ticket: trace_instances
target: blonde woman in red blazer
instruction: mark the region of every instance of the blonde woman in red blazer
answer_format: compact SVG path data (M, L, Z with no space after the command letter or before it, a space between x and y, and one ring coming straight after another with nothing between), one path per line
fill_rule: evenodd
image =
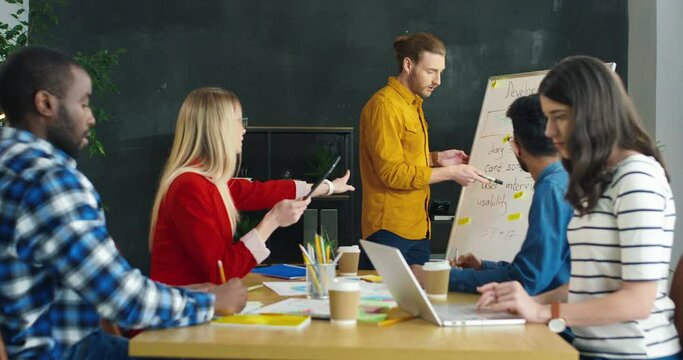
M242 125L242 110L238 99L232 92L218 88L201 88L191 92L182 104L178 117L172 150L163 172L153 208L150 233L151 265L151 278L172 285L181 285L208 282L219 284L221 280L217 262L222 261L227 279L244 276L271 254L265 243L274 230L297 222L310 201L301 199L310 189L311 185L301 181L279 180L260 182L232 178L236 171L238 155L241 151L245 130ZM232 240L240 210L248 211L270 209L259 224L237 241ZM350 175L348 171L344 176L321 185L312 196L353 191L353 187L347 184Z

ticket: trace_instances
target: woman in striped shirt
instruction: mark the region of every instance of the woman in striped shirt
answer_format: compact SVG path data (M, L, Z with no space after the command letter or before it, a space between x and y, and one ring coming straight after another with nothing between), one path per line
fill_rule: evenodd
M478 307L520 313L530 322L548 323L552 330L561 331L565 326L570 326L575 336L573 343L580 352L582 359L681 359L678 336L672 320L674 304L667 295L669 267L675 220L675 210L672 192L660 153L651 137L645 131L619 78L599 59L582 56L565 58L549 72L539 87L542 108L548 119L546 133L554 142L570 175L567 199L576 210L568 228L568 239L571 251L571 277L568 285L531 298L518 282L491 283L477 289L482 293Z

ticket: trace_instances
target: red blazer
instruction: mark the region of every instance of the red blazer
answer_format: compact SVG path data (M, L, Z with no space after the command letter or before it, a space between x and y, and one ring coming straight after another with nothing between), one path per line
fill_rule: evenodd
M243 277L257 265L256 260L244 243L240 241L234 242L232 229L228 218L228 214L217 187L206 178L196 173L189 172L180 175L173 181L160 205L154 236L151 258L151 279L171 285L183 285L207 282L221 284L217 261L222 260L226 278ZM242 179L231 179L228 185L234 202L238 210L252 211L271 208L282 199L293 199L296 195L296 184L290 180L276 180L264 182L253 182Z

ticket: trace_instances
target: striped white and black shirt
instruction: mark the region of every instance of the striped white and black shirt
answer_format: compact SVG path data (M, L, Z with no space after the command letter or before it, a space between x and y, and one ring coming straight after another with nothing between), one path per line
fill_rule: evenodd
M668 295L668 275L675 220L675 208L672 192L662 167L653 158L638 154L627 158L616 165L612 181L608 186L592 211L584 216L574 215L569 225L568 233L571 255L571 274L568 302L576 302L606 296L620 289L625 281L658 281L657 296L648 318L644 320L629 321L611 325L572 327L575 337L574 344L583 355L611 358L633 359L662 357L680 352L680 348L676 331L672 321L674 305Z

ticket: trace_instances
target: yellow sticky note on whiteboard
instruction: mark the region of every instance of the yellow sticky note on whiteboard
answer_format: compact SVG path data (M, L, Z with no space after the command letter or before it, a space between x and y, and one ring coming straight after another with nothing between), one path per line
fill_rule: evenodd
M520 219L521 217L521 213L513 213L515 214L510 214L508 217L508 221L515 221Z
M469 217L463 217L465 218L460 218L457 222L458 225L462 225L469 224L471 222L471 218Z
M494 80L491 85L493 87L491 88L496 88L498 84L497 81L498 80Z
M519 199L523 197L524 193L525 192L522 191L518 192L513 195L514 199Z
M509 142L509 141L511 137L511 135L510 134L506 135L503 139L502 142L505 143Z

